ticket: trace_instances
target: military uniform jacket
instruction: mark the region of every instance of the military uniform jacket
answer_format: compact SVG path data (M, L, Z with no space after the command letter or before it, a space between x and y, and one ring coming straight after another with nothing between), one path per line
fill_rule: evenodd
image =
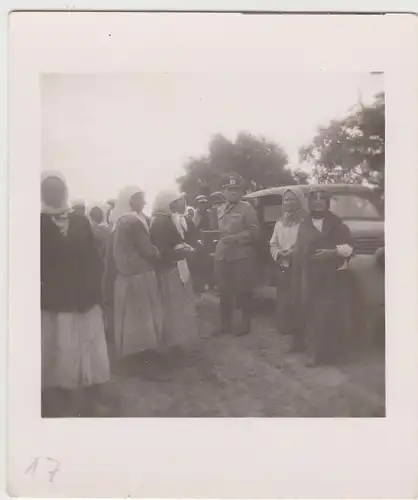
M257 215L255 210L248 202L241 201L236 204L225 204L219 207L218 212L218 218L220 235L220 239L216 247L215 254L215 260L221 260L232 261L247 257L253 257L255 252L255 243L259 235L259 225Z

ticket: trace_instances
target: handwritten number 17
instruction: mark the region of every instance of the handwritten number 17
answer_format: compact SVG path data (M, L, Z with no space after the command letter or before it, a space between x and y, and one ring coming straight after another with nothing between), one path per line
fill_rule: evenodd
M47 472L49 475L49 482L53 482L55 476L60 470L60 463L56 459L48 457L43 458L37 457L29 466L26 470L25 475L30 474L34 477L37 472L40 460L48 461L51 468Z

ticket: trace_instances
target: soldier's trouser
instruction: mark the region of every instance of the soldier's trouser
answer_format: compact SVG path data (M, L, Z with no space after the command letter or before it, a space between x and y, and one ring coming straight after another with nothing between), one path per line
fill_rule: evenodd
M223 291L220 295L220 312L221 322L223 326L228 328L231 327L232 321L232 316L234 308L234 304L240 310L242 317L243 323L249 323L251 316L251 292L242 292L238 294L234 294Z
M242 317L244 323L249 323L251 315L251 299L253 283L252 274L252 265L253 263L251 258L243 258L235 261L215 261L215 273L220 293L220 314L222 325L229 328L231 326L233 309L235 305L240 310Z

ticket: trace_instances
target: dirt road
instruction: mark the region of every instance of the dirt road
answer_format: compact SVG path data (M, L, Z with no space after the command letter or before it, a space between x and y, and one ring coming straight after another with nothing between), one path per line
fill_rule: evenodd
M134 372L115 375L107 388L117 396L118 404L112 410L112 416L125 417L379 417L385 414L385 382L383 353L370 353L349 366L312 368L307 366L304 354L289 354L289 338L281 336L276 332L271 311L261 311L254 321L253 331L249 336L238 338L232 336L216 337L211 336L216 315L216 300L207 296L200 304L200 341L187 353L179 354L169 359L144 358L135 363Z

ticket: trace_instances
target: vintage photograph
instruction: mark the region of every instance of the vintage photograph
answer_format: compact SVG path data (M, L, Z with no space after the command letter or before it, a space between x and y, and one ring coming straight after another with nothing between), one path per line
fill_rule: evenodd
M104 417L385 417L385 312L384 275L385 81L383 72L237 73L179 73L79 74L46 73L41 76L41 206L40 227L42 382L42 418Z

